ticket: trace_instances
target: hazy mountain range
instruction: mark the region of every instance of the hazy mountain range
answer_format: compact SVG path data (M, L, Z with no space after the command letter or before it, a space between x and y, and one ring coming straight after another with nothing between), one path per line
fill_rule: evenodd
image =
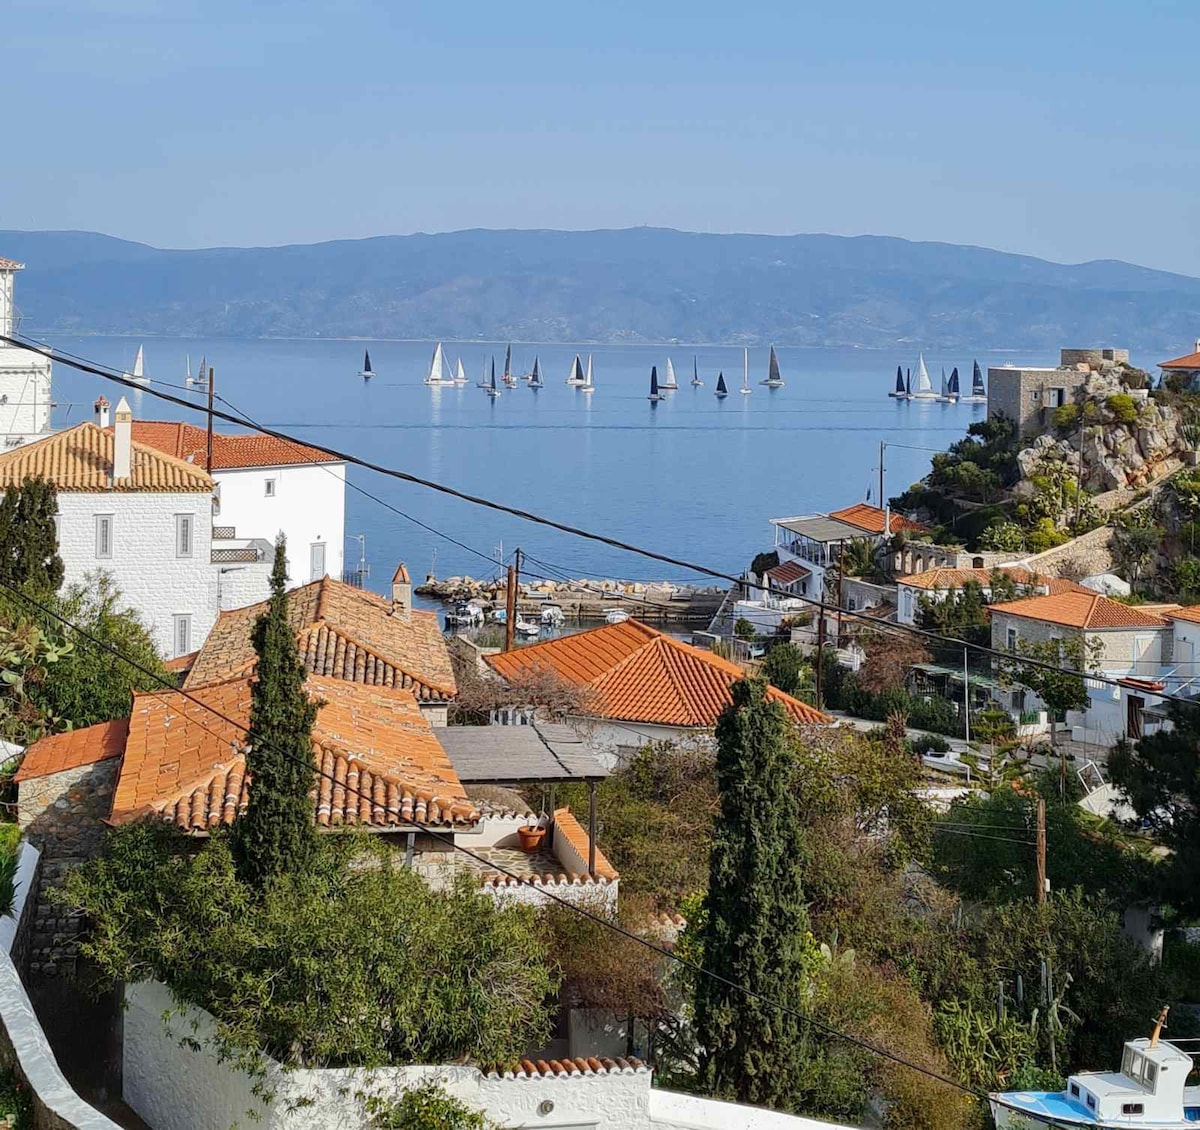
M1154 351L1189 349L1200 332L1200 280L1110 260L1067 265L975 247L877 237L718 235L638 228L587 232L474 230L263 248L165 250L93 233L0 231L0 255L26 263L17 288L24 331L175 336L441 338L541 341L669 341L879 347L908 343L931 347L1053 349L1061 345L1122 345Z

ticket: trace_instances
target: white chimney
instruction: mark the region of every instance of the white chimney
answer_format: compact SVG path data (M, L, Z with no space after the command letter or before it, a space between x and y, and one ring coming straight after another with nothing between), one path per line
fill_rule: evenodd
M95 424L102 429L108 427L110 423L110 404L102 394L94 403Z
M1194 352L1200 353L1200 339L1196 339L1194 344L1195 344Z
M412 586L405 564L401 561L393 577L391 586L392 604L392 615L404 619L410 619L412 607Z
M126 398L122 396L115 409L115 420L112 476L115 481L127 479L131 476L132 456L132 414Z

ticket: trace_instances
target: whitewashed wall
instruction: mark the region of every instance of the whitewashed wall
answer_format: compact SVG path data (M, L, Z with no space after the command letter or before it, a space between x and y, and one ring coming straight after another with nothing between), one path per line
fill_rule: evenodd
M137 609L152 632L156 644L166 657L174 656L173 614L191 614L191 650L201 646L217 615L216 576L211 564L211 497L204 492L172 493L132 492L65 492L58 494L60 554L64 562L66 584L81 582L101 569L111 575L123 598L123 605ZM112 556L106 559L96 558L96 515L113 515ZM191 557L176 556L176 514L191 514L194 519Z
M648 743L661 741L710 743L712 739L711 730L585 718L568 719L570 725L589 746L589 750L602 761L607 769L615 769Z
M244 607L267 599L270 592L271 561L252 563L214 564L212 568L216 577L220 610L225 611Z
M307 583L310 578L310 546L317 542L325 543L325 566L329 576L341 579L344 566L345 526L345 464L329 464L218 470L213 475L219 485L219 511L214 524L234 527L238 538L265 538L273 543L280 531L286 535L288 544L288 575L291 586ZM266 480L275 480L274 496L267 496Z
M0 450L43 436L49 431L51 400L51 362L40 355L23 349L0 345L0 397L6 398L0 405Z

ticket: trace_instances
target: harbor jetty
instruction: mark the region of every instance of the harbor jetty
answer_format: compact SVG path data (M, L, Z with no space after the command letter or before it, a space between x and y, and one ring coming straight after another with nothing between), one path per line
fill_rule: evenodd
M601 580L545 580L523 583L518 588L517 610L519 615L536 619L547 605L558 605L565 620L581 623L602 623L610 612L619 609L640 620L653 624L709 622L720 606L726 589L664 582L647 582L605 579ZM437 600L450 608L469 602L480 602L484 608L502 609L505 604L505 583L499 578L482 580L464 576L441 579L429 577L415 589L417 595Z

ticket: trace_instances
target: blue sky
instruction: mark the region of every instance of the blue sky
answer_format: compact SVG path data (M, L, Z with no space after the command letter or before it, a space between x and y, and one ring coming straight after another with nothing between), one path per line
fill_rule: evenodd
M0 227L90 229L164 246L269 244L470 227L595 228L649 224L705 231L873 233L978 244L1068 261L1110 257L1200 275L1200 150L1196 138L1200 5L1146 0L993 4L806 0L640 0L408 3L229 0L8 0L5 6L6 174L0 181Z

